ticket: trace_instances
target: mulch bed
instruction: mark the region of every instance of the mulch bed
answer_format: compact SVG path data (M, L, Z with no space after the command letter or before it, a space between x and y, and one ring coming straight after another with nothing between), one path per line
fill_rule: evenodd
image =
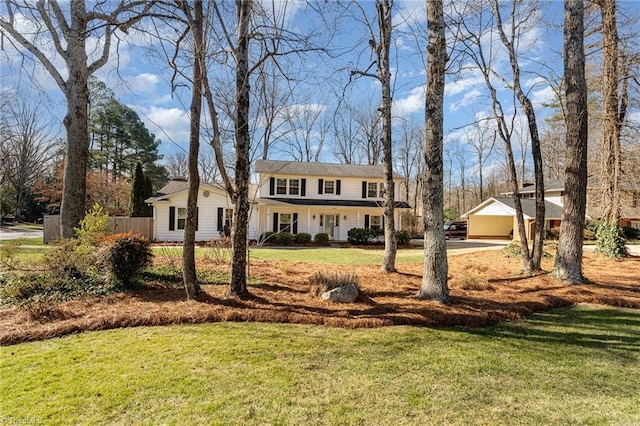
M309 324L351 328L402 325L425 326L484 326L498 322L520 319L533 313L572 304L585 303L640 308L640 257L631 257L618 261L605 258L597 254L585 253L583 268L590 282L578 285L567 285L546 274L529 277L521 274L521 259L507 257L499 251L486 251L449 256L451 304L444 305L415 298L421 286L422 264L398 264L398 273L384 274L379 272L379 265L323 265L298 262L251 262L251 274L258 283L249 287L251 296L242 300L228 296L227 285L207 285L197 301L186 301L184 290L153 281L143 290L72 301L37 311L22 311L12 307L0 308L0 346L61 336L79 332L123 327L228 321L240 321ZM360 281L361 294L354 304L336 304L322 300L310 291L309 276L317 270L356 273ZM228 268L202 262L198 268ZM547 270L552 270L552 259L546 259L542 266Z

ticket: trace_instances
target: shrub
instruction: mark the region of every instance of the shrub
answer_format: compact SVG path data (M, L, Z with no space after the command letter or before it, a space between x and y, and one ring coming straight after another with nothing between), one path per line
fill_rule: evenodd
M359 279L357 275L353 273L341 272L329 272L317 271L309 277L310 290L312 294L318 295L336 288L348 285L354 285L359 291Z
M620 228L617 224L609 224L602 222L599 226L596 234L597 238L597 251L604 254L606 256L613 258L621 258L627 256L627 250L622 232Z
M275 241L277 244L285 246L293 244L295 240L294 236L289 232L283 231L284 232L280 232L275 235Z
M307 233L299 233L295 235L295 243L303 245L309 243L311 240L311 235Z
M275 239L274 238L273 236L277 233L270 231L268 231L261 234L258 241L260 243L264 243L271 242Z
M79 227L75 229L79 240L84 244L87 245L97 246L102 238L103 238L110 234L110 230L109 226L110 220L108 213L99 204L95 203L92 208L80 222Z
M384 229L358 228L353 228L348 231L348 242L352 244L359 245L364 245L372 243L376 241L380 237L384 235Z
M397 231L396 234L397 244L401 245L405 245L409 243L411 239L412 235L407 231L403 230L401 231Z
M326 233L319 233L315 235L314 240L318 245L328 246L329 244L329 235Z
M206 247L205 259L215 264L224 264L228 262L231 257L232 242L230 237L221 237L218 239L207 242Z
M629 239L640 239L640 229L635 228L631 227L623 227L622 231L624 238Z
M132 289L135 285L136 280L145 268L151 265L153 255L148 241L139 234L133 234L129 232L113 235L103 239L97 254L100 264L107 269L108 277L113 283L123 289Z
M353 228L348 231L348 236L347 241L351 244L357 245L361 245L368 244L370 240L370 230L365 228Z
M521 245L520 241L512 241L507 246L502 249L502 253L508 257L517 257L522 255L521 246Z

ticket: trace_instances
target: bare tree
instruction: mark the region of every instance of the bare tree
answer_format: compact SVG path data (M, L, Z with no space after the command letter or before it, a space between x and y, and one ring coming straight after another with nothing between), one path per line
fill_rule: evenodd
M363 10L363 16L366 22L370 36L369 44L372 50L373 59L370 65L364 70L353 70L352 75L372 77L378 80L381 85L381 104L379 108L382 126L381 140L382 144L382 165L384 170L385 188L385 198L383 207L385 244L384 256L381 268L381 272L395 272L395 262L397 250L397 245L394 214L395 208L395 198L393 177L391 109L392 105L391 84L390 55L392 30L392 14L393 0L376 0L375 4L376 12L378 35L376 36L372 26L366 19L366 15ZM375 74L369 71L375 66Z
M27 193L37 180L50 166L50 162L61 148L60 141L52 130L51 121L46 119L46 115L41 106L19 98L15 98L0 106L2 121L2 128L0 146L0 183L9 182L15 194L14 205L14 213L17 220L21 220L23 207Z
M297 161L307 162L320 160L323 145L327 136L329 123L325 116L325 106L318 104L299 104L292 105L284 109L284 120L290 130L284 138L288 154Z
M181 150L167 156L165 160L165 167L170 177L174 178L177 177L186 177L188 170L187 154Z
M521 201L519 195L519 186L512 143L512 137L514 133L517 109L514 104L514 113L510 118L505 114L503 106L499 99L493 78L496 73L492 67L493 51L484 47L483 38L487 33L491 38L493 29L485 20L485 11L482 1L476 7L466 11L466 15L472 16L477 20L475 29L468 19L461 19L459 23L459 31L463 36L461 45L464 47L466 55L471 59L477 68L481 72L490 95L493 118L496 123L497 133L504 146L509 173L512 194L518 226L523 264L524 273L532 273L535 269L528 243Z
M521 24L532 20L533 16L537 13L538 7L535 3L531 4L519 22L516 17L517 1L512 2L508 25L510 29L509 36L506 34L502 19L498 0L492 0L491 6L496 20L496 27L501 40L509 55L509 59L513 75L510 83L503 79L515 94L527 118L528 127L534 165L534 172L536 188L535 196L536 204L536 210L532 260L532 267L534 271L540 271L543 251L545 215L545 199L542 157L540 147L540 141L535 111L532 102L523 89L521 82L521 69L516 48Z
M120 1L109 12L103 9L113 3L95 2L91 10L87 10L86 0L69 1L61 7L57 0L40 1L36 3L5 0L7 15L0 17L0 28L18 50L24 49L38 61L51 76L65 96L67 112L63 122L67 132L63 193L61 211L61 236L72 237L79 222L84 217L84 204L86 196L86 173L88 158L88 109L89 101L88 78L107 63L113 38L117 30L125 32L145 15L153 5L153 1ZM21 29L27 27L19 24L17 16L28 20L38 31L34 34L21 33ZM45 38L50 40L55 48L55 56L40 46ZM101 51L97 56L86 46L90 36ZM56 62L60 58L65 64L66 78Z
M554 271L554 275L560 279L579 284L584 280L582 269L583 241L583 231L586 206L587 168L587 85L585 75L584 31L584 0L565 0L564 29L564 52L566 111L566 147L565 192L562 219Z
M448 264L443 222L443 108L445 81L445 68L447 61L443 0L427 0L428 45L427 74L425 138L424 160L425 164L423 202L424 240L424 268L421 289L417 297L444 303L449 302L448 275Z

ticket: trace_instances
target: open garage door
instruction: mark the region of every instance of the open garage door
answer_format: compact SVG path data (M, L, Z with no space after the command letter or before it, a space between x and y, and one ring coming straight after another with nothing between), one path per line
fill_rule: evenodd
M513 234L513 226L514 218L513 216L493 215L468 215L467 232L469 239L510 239Z

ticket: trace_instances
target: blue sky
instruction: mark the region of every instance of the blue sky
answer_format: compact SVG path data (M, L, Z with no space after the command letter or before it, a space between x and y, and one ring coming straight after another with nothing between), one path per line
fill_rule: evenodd
M150 130L162 141L161 152L167 155L187 148L189 131L189 92L185 90L170 91L171 72L157 56L150 54L150 48L157 44L145 35L134 32L128 41L120 44L118 54L113 50L110 62L95 75L114 90L118 99L135 110ZM332 47L344 53L336 58L308 54L302 61L292 57L288 65L293 69L303 70L306 78L297 85L297 94L289 103L290 108L316 108L328 115L336 110L338 96L344 92L352 103L378 103L380 86L372 79L362 78L348 86L349 73L352 68L366 68L370 57L369 50L361 47L367 40L367 28L355 19L342 17L333 30ZM396 27L392 65L394 77L394 123L400 124L404 119L420 125L424 120L425 74L424 70L425 40L420 37L418 29L425 27L424 1L395 0L394 23ZM522 80L536 108L539 124L553 111L542 106L555 98L547 82L535 73L546 74L552 69L558 77L562 72L562 24L563 5L561 1L542 2L540 9L531 21L520 43L523 73ZM445 104L445 131L447 147L459 146L464 150L464 143L478 131L468 124L490 115L486 86L478 70L468 69L456 75L450 75L447 80ZM54 82L39 65L32 61L24 61L5 44L0 72L0 91L17 91L46 104L61 124L64 114L63 97ZM305 31L322 25L301 2L275 2L280 12L285 11L285 21L289 29ZM495 70L508 75L509 60L502 49L494 48ZM513 96L499 84L499 96L508 112L513 109ZM632 1L621 3L627 14L639 14ZM363 1L361 5L369 17L373 18L373 1ZM336 161L325 146L323 161ZM89 45L100 43L89 38ZM63 69L63 63L59 59L55 62ZM493 161L497 165L501 161L496 157ZM485 38L486 47L492 42ZM65 133L60 125L61 137ZM471 159L468 167L474 168Z

